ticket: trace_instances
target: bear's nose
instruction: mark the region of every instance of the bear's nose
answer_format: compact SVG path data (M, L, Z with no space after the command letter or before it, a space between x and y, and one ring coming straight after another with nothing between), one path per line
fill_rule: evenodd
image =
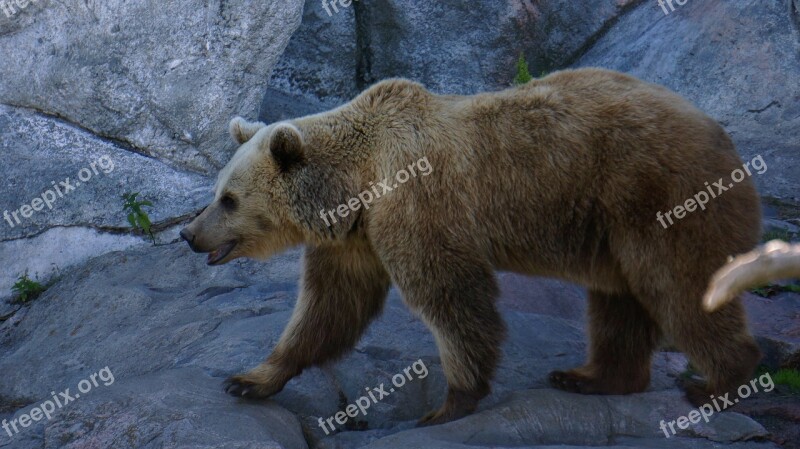
M183 239L192 247L195 239L195 235L187 228L182 229L179 234L182 239Z

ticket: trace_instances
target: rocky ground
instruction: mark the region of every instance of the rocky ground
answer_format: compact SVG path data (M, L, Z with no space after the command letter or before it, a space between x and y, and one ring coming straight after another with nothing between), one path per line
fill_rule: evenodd
M80 2L37 1L0 18L0 182L0 212L16 210L68 178L75 184L81 171L104 159L113 162L46 208L14 225L0 217L0 419L14 419L67 387L75 394L80 382L108 366L115 382L99 385L58 412L10 437L0 429L0 448L213 447L239 448L468 447L749 447L799 447L797 399L779 388L741 403L736 413L722 413L667 440L657 425L689 412L673 382L686 368L682 355L665 351L657 356L651 392L620 398L578 397L547 388L547 372L576 365L585 357L584 291L568 284L501 273L502 310L510 331L493 393L474 416L438 428L413 429L414 421L443 400L444 381L432 337L393 291L385 311L351 355L324 370L308 370L272 401L247 403L225 396L219 383L227 375L250 368L267 355L287 321L297 290L300 252L292 252L265 263L241 262L213 270L175 241L177 228L207 203L214 176L234 147L226 134L227 121L236 114L269 122L324 110L346 101L377 80L397 76L415 79L437 92L466 94L509 87L520 54L525 54L534 75L569 67L598 66L624 71L673 89L689 98L725 126L745 160L762 155L769 171L754 178L764 199L767 230L796 233L800 224L800 0L691 1L666 15L654 0L469 1L361 0L328 16L319 0ZM791 361L800 344L800 298L787 291L768 298L746 296L752 326L772 368ZM332 436L316 424L420 359L430 375L408 383ZM159 247L129 229L120 196L129 191L155 203L149 210ZM10 305L12 284L25 272L52 286L29 306Z
M499 274L503 292L500 305L510 331L492 393L475 415L437 428L414 429L414 421L443 400L445 384L433 338L418 319L410 314L394 289L384 312L349 356L327 368L307 370L272 400L252 403L227 396L221 388L224 377L257 365L271 350L288 319L296 295L301 253L294 251L265 263L241 262L211 269L182 243L105 254L70 272L32 304L13 310L0 326L0 392L0 419L13 419L67 388L76 394L80 382L108 366L114 383L102 383L56 412L51 421L41 420L11 437L0 433L0 448L133 448L182 447L270 448L547 447L554 445L587 446L712 448L730 444L743 448L769 448L791 436L797 424L797 396L787 396L783 387L756 395L741 408L756 419L729 410L667 439L659 427L660 420L674 420L692 410L675 385L676 377L686 370L685 359L679 353L661 352L656 358L651 389L646 393L622 397L582 396L555 391L545 384L548 371L576 366L585 358L584 293L580 288L561 282ZM784 294L769 299L747 296L756 331L774 361L785 360L800 349L797 323L800 295ZM413 379L330 436L318 426L318 418L329 418L382 382L389 387L393 376L421 359L428 375L411 374Z

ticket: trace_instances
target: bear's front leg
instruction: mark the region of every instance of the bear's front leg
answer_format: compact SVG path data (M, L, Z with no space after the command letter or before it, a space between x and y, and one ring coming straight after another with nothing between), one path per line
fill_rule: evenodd
M389 277L367 242L360 240L355 240L328 246L309 247L306 252L301 290L290 321L273 352L266 361L247 373L231 377L226 382L226 391L231 395L252 398L265 398L280 392L287 382L306 368L339 358L353 347L374 317L381 311L390 285Z
M478 257L462 252L454 253L440 247L432 250L421 250L414 254L420 259L406 263L387 265L403 295L407 304L418 314L432 331L436 340L448 386L447 398L441 408L428 414L418 422L419 426L437 425L461 418L473 412L482 398L489 394L491 381L499 358L500 346L505 334L505 327L495 305L498 290L491 266Z

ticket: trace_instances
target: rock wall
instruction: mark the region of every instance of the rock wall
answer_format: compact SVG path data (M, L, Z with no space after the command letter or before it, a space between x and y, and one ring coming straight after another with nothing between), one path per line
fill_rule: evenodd
M303 0L246 2L185 0L169 1L108 1L64 2L42 0L27 2L3 2L0 12L0 152L4 161L0 167L0 213L19 211L16 217L0 221L0 298L8 297L13 280L27 270L31 277L47 278L95 255L148 243L128 232L121 194L134 191L155 204L150 213L158 231L166 231L161 240L173 240L173 225L193 215L208 202L216 170L224 165L234 147L226 132L229 119L236 115L256 115L266 88L264 83L301 20ZM62 199L21 219L22 206L40 206L38 198L68 178L71 189ZM104 155L115 165L109 173L97 170L79 186L80 169L88 168Z
M750 159L760 154L768 165L768 172L754 178L762 195L800 205L800 25L800 14L796 1L737 0L708 2L691 1L666 15L661 9L650 5L637 8L623 18L579 58L575 66L599 66L619 70L668 87L682 94L721 123L732 137L743 159Z
M517 58L524 53L535 76L562 68L596 66L619 70L668 87L685 96L717 120L729 131L744 159L762 154L769 168L768 174L755 178L763 196L793 205L789 218L800 218L800 101L800 23L797 0L773 1L749 0L725 1L691 1L665 13L655 0L607 0L588 2L519 0L426 2L410 0L360 1L329 16L319 0L308 1L302 26L292 39L270 82L272 88L262 106L260 118L267 121L283 119L286 108L272 106L293 103L290 112L301 113L326 109L346 101L373 82L390 77L409 77L440 93L466 94L509 87L514 76ZM281 98L288 94L295 102Z

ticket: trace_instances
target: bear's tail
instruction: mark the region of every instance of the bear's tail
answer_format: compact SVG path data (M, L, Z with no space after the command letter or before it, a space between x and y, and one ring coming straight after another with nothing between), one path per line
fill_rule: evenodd
M704 297L703 304L706 311L713 312L734 298L741 292L747 288L765 284L778 279L800 278L800 244L791 245L779 240L774 240L755 250L732 259L724 266L716 272Z

